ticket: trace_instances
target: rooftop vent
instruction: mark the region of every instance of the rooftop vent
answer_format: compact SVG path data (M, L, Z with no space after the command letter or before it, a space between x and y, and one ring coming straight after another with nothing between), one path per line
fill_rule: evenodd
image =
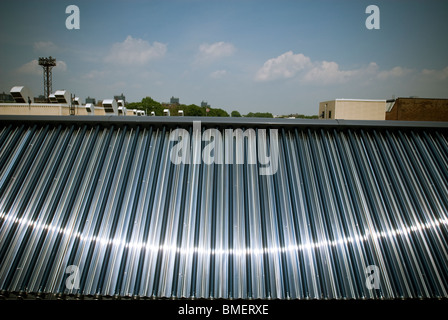
M118 115L123 115L125 116L127 112L127 108L123 106L118 106Z
M58 103L58 100L56 98L54 94L50 94L49 97L49 98L50 103Z
M87 110L88 114L94 114L94 109L95 111L94 105L90 103L88 103L84 106L86 107L86 112Z
M115 99L104 99L102 105L103 103L103 107L106 113L111 113L118 114L118 108L117 103Z
M34 100L33 96L31 92L27 87L23 86L14 86L10 91L10 93L16 103L28 103L29 101L34 102Z
M56 98L58 103L65 104L70 104L71 95L69 91L65 90L59 90L55 92L54 95Z

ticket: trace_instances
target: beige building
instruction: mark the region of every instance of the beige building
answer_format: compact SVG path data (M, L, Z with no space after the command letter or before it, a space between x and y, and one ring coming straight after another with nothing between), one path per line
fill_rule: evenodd
M319 119L335 119L358 120L385 120L386 100L377 100L355 99L336 99L319 103Z
M42 103L0 103L0 115L70 115L70 107L66 104ZM79 106L74 106L74 115L106 115L105 109L102 107L92 107L88 109L83 105Z
M100 106L96 106L92 103L80 104L80 100L77 96L71 102L72 96L68 90L59 90L50 95L50 103L36 103L30 90L25 86L16 86L11 89L10 93L14 101L15 102L0 103L0 115L59 115L63 116L72 115L119 115L118 103L121 103L121 111L126 110L123 100L115 101L115 99L110 99L104 100ZM126 112L122 112L122 115L127 115ZM141 113L137 115L145 115ZM71 103L72 108L69 107Z

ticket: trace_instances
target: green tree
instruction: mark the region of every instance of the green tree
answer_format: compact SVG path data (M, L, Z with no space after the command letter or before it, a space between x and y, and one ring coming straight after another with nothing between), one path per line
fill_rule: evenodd
M273 115L271 113L267 112L263 113L259 112L254 113L250 112L244 117L252 117L269 118L273 118Z
M205 109L193 104L185 106L184 111L184 115L187 116L205 116Z
M152 112L150 111L155 111L156 115L163 115L163 109L162 104L152 99L152 98L148 96L144 98L143 98L141 102L142 106L142 109L145 110L148 115Z
M231 112L231 117L241 117L241 114L237 111L236 110Z
M297 114L291 114L293 115L289 115L289 117L293 117L301 119L318 119L318 116L317 115L307 116L309 115Z
M225 110L218 108L209 108L210 110L208 114L208 116L217 117L229 117L229 115Z
M150 115L151 111L154 111L157 116L162 116L163 114L163 109L162 105L158 102L152 99L151 97L147 96L140 101L142 102L136 102L128 103L126 106L128 110L132 110L134 109L141 110L145 111L147 115Z

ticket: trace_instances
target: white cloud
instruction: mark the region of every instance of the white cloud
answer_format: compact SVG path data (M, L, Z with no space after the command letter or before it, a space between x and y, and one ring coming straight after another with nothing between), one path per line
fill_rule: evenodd
M224 77L227 73L227 71L225 70L217 70L213 72L210 75L211 78L218 79Z
M67 65L64 61L60 60L56 60L56 65L55 70L65 72L67 69Z
M23 65L17 69L17 71L18 73L34 75L41 75L43 71L42 72L42 67L38 65L38 60L35 59Z
M395 77L400 77L405 76L411 73L413 71L410 69L408 69L398 66L388 70L382 71L378 73L378 78L383 80L388 78Z
M234 44L223 42L222 41L211 44L204 43L199 46L199 51L196 57L196 63L210 63L219 59L230 56L232 56L236 51Z
M350 80L357 77L363 77L373 75L377 72L378 67L376 63L372 62L366 67L357 69L349 70L341 70L336 62L322 61L324 62L316 62L312 68L303 76L302 80L307 83L328 84L345 83Z
M38 64L38 61L39 60L35 59L23 65L17 69L17 72L22 74L35 75L42 75L43 71L42 67ZM60 60L56 60L56 65L53 69L53 70L65 72L67 69L67 65L64 61Z
M128 36L123 42L113 44L110 53L106 56L105 61L110 63L114 63L124 65L143 65L147 63L152 60L160 58L164 56L167 50L166 44L155 42L152 45L148 42L144 40L140 39L133 38L132 36Z
M33 43L33 47L34 51L45 54L54 54L54 53L59 51L59 47L52 42L50 41L41 41Z
M445 68L441 70L428 69L424 69L423 68L422 73L424 76L428 76L437 80L446 80L448 77L448 67Z
M402 77L408 75L412 70L400 67L395 67L389 70L379 71L378 65L374 62L359 68L347 70L342 69L337 62L331 61L312 61L311 58L301 54L294 54L291 50L277 57L267 60L264 64L258 71L255 76L255 81L269 81L281 79L295 78L299 79L302 83L311 84L321 84L325 85L332 84L339 84L346 83L350 81L361 80L370 80L376 77L381 80L392 77Z
M255 77L255 81L267 81L284 78L292 78L300 71L311 66L311 59L302 54L295 54L291 51L289 51L275 58L270 59L266 61L261 69L259 69Z

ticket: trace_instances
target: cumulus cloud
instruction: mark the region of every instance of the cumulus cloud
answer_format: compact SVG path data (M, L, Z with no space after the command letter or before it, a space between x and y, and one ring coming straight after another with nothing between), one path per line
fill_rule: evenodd
M401 77L406 76L414 71L398 66L388 70L379 71L378 65L374 62L362 67L353 69L345 70L335 61L312 61L312 59L300 53L295 55L291 50L277 57L267 60L254 76L255 81L270 81L282 79L297 78L301 83L310 84L341 84L362 79L372 79L377 78L381 80L394 77ZM448 77L448 67L442 71L432 70L423 70L424 73L441 78Z
M227 74L227 71L225 70L217 70L213 72L210 75L211 78L215 79L219 79L223 77Z
M54 54L54 53L59 51L59 47L52 42L50 41L40 41L34 43L33 46L34 51L39 53L46 54Z
M350 80L356 77L370 76L375 74L378 68L377 64L373 62L366 67L350 70L341 70L338 64L335 62L321 61L323 62L316 62L312 68L304 75L302 80L307 83L330 84L345 83Z
M233 44L224 42L220 41L222 42L218 42L210 44L205 43L200 45L198 53L196 57L196 63L210 63L225 57L232 56L236 52L236 48Z
M423 69L422 71L422 75L427 76L431 78L433 78L437 80L446 80L448 77L448 67L445 68L441 70L427 69Z
M23 65L17 69L17 72L22 74L35 75L42 75L43 71L42 67L38 64L38 61L39 60L35 59ZM56 60L56 66L52 70L65 72L67 69L67 65L64 61L60 60Z
M24 74L37 75L42 74L42 67L38 65L38 60L35 59L23 65L17 69L17 72L20 73Z
M262 68L260 68L255 76L255 81L266 81L285 78L291 78L295 76L299 71L303 70L312 66L311 59L302 54L295 54L291 51L289 51L275 58L270 59L265 62Z
M405 76L411 73L413 71L410 69L408 69L398 66L388 70L382 71L378 73L378 78L382 79L382 80L393 77L400 77Z
M60 60L61 61L57 60L56 63L56 65L55 70L60 71L61 71L65 72L67 69L67 65L64 61Z
M123 42L116 43L112 45L111 52L106 56L105 61L109 63L114 63L122 65L143 65L148 63L149 61L160 58L164 56L167 50L167 46L163 43L155 42L152 45L148 42L144 40L140 39L136 39L129 35Z

